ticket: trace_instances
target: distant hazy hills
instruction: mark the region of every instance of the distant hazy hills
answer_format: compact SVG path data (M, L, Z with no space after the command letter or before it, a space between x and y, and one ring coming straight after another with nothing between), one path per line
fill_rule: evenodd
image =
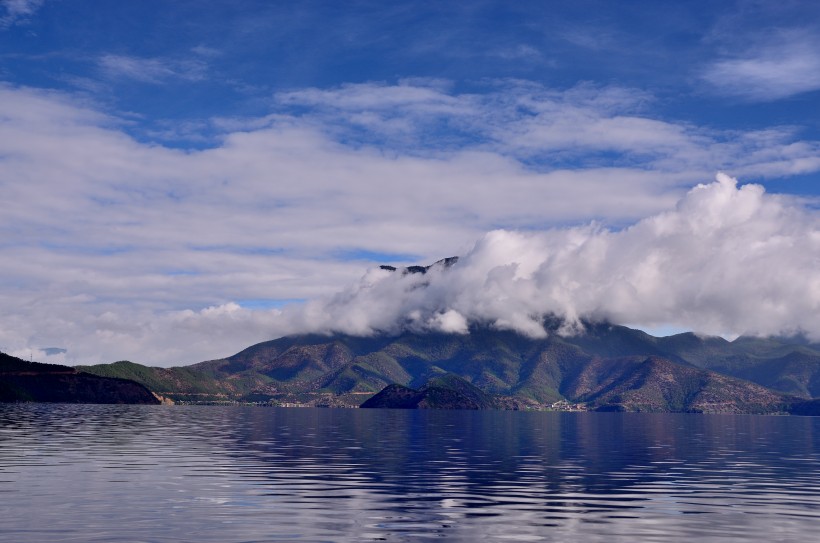
M659 338L625 327L606 324L589 324L585 334L567 338L554 334L544 339L531 339L515 333L475 327L470 334L411 334L371 337L305 335L287 337L254 345L228 358L175 368L151 368L127 362L77 368L95 375L133 379L157 394L177 400L202 401L240 400L290 402L317 405L358 405L389 385L399 384L409 390L395 389L406 395L424 392L436 378L451 375L490 396L495 404L509 407L546 406L558 401L587 404L590 409L645 411L776 412L788 410L800 400L820 397L820 346L797 339L771 338L740 338L734 342L689 333ZM811 410L812 403L803 403L803 411ZM438 383L452 388L457 381Z

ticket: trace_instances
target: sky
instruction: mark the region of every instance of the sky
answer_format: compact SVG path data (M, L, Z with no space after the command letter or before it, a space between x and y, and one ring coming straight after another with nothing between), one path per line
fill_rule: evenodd
M254 343L303 332L394 333L404 330L465 333L477 322L540 337L543 314L557 314L567 321L562 333L581 333L585 319L608 320L658 333L686 330L726 336L800 333L820 338L820 4L798 1L497 1L451 2L182 0L166 1L0 0L0 351L51 363L94 364L126 359L154 366L182 365L228 356ZM421 276L385 272L379 266L426 265L457 254L459 264Z

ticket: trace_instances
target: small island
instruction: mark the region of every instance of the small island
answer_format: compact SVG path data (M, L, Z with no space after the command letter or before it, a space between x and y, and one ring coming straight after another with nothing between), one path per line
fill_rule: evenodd
M426 409L495 409L500 407L500 402L491 395L486 393L459 376L452 374L446 374L430 379L418 390L397 384L389 385L363 403L360 408Z

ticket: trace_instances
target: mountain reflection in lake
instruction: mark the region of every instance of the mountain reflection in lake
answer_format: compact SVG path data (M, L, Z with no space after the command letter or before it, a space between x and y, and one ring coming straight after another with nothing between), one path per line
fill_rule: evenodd
M678 541L696 538L702 541L806 541L815 536L820 516L820 418L709 415L357 410L215 407L180 407L0 404L0 540L22 542L85 542L416 541L435 537L447 541Z

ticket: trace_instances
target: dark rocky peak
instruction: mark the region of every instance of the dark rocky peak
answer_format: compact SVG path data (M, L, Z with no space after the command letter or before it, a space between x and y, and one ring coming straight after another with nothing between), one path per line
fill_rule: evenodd
M415 265L407 267L399 268L389 265L381 265L380 268L381 269L393 272L401 270L402 275L411 274L425 274L434 267L449 268L458 262L459 258L458 256L445 258L427 266L421 266Z

